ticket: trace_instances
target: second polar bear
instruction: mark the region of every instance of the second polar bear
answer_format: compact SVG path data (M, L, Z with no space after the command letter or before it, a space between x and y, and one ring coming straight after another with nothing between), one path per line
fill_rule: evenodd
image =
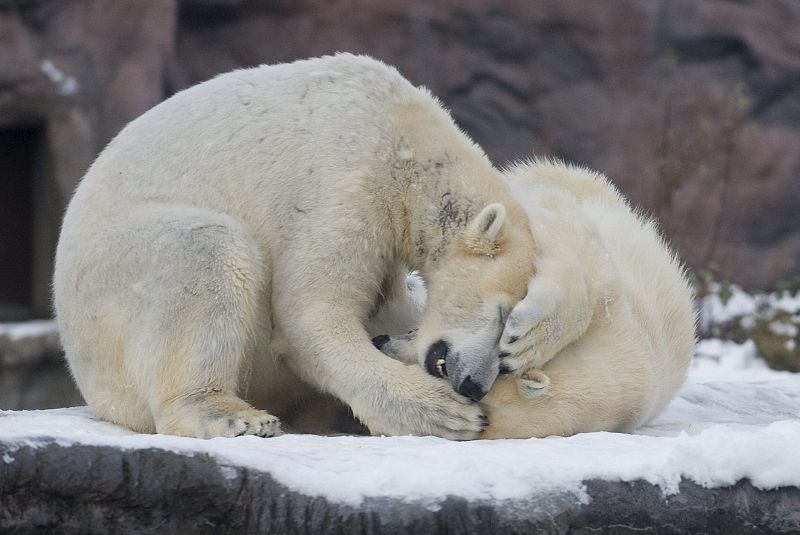
M490 418L483 438L522 438L596 431L623 431L641 425L659 413L681 385L694 349L695 316L692 305L692 294L681 265L660 236L654 221L636 213L611 183L600 174L558 162L541 160L514 166L505 172L511 191L527 211L536 248L536 273L531 279L526 297L511 312L502 336L500 365L504 372L481 402ZM415 359L413 335L380 338L376 342L388 355L411 361Z
M501 175L428 92L414 87L393 69L371 58L341 55L232 72L178 93L129 124L104 150L82 180L68 208L57 249L54 290L57 319L70 368L88 404L99 417L141 431L204 437L252 434L267 436L280 432L278 420L322 393L342 400L374 434L433 434L458 440L478 437L486 421L477 403L498 374L496 362L484 358L498 352L497 343L510 308L524 296L533 268L533 248L526 213L511 196ZM384 357L373 346L365 326L404 285L407 270L418 269L428 285L429 300L420 336L433 354L447 346L452 361L450 383Z

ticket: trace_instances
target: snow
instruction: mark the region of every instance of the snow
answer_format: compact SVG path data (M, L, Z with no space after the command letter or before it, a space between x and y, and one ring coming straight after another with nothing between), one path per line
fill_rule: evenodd
M718 285L714 285L711 289L711 293L702 300L702 315L703 321L709 321L715 323L724 323L738 317L749 316L755 315L758 309L758 304L765 300L764 296L756 296L748 294L736 285L730 285L730 295L727 300L723 300L720 296L720 289Z
M776 335L781 336L793 337L797 336L798 330L797 326L792 323L786 323L778 321L772 321L768 326L771 332Z
M78 81L72 76L66 74L55 66L55 65L50 59L45 59L40 64L40 69L50 80L56 87L57 94L67 96L76 94L78 90Z
M795 375L789 372L782 372L771 370L764 361L758 356L756 347L752 340L748 340L741 344L732 341L715 339L708 339L699 341L696 348L696 358L691 362L689 371L690 379L694 382L700 382L719 381L734 382L746 380L753 381L766 381L791 377Z
M7 337L14 341L28 338L57 333L57 326L55 320L36 320L27 322L11 323L0 323L0 337Z
M53 439L60 444L95 444L131 449L156 448L190 454L209 454L219 460L223 477L237 477L232 467L245 467L266 472L292 490L355 506L370 497L387 497L419 502L434 508L449 494L472 500L518 500L539 492L555 490L573 494L577 500L588 500L583 481L594 479L617 481L644 480L661 487L666 494L677 493L680 480L687 479L708 487L727 486L745 478L761 489L800 484L800 458L796 451L800 438L800 374L771 371L756 355L752 343L738 344L716 340L701 341L685 386L657 419L632 433L593 433L543 439L453 442L431 437L374 437L289 435L268 439L245 437L204 440L158 435L141 435L111 424L95 420L87 407L38 411L0 411L0 441L11 447L1 460L12 463L14 444L38 445Z
M791 321L797 323L800 319L800 292L794 294L789 291L749 294L733 283L727 287L728 295L726 299L722 298L722 287L716 283L711 285L709 294L701 300L701 320L705 327L712 324L722 324L738 320L746 327L752 327L755 317L760 316L772 317L777 312L785 312L793 315Z
M778 294L769 294L772 305L777 309L792 313L800 312L800 292L793 294L787 291L785 291Z

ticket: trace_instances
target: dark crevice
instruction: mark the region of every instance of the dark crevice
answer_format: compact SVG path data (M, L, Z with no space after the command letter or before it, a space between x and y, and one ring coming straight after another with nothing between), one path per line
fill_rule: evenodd
M758 117L764 114L773 106L787 97L797 93L800 89L800 72L796 72L785 77L777 83L762 91L758 99L754 104L752 110L752 115Z
M179 25L195 28L199 28L235 22L241 20L241 16L243 8L240 2L184 2L180 3L179 14Z
M43 130L42 126L18 125L19 126L0 130L0 231L0 305L0 318L26 317L33 304L34 232L34 188Z
M753 70L760 68L760 61L749 46L740 36L720 34L709 34L700 36L681 36L675 37L672 44L679 61L683 63L720 61L732 57L737 59L747 68Z

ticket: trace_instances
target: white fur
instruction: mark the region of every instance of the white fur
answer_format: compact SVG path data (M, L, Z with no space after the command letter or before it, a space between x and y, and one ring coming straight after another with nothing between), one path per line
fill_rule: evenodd
M461 347L459 339L500 308L509 308L524 296L534 253L524 210L513 201L501 176L427 91L413 87L392 68L369 58L343 55L231 72L181 92L134 120L109 144L84 177L67 211L58 247L54 289L57 317L70 368L87 402L100 417L142 431L198 436L243 434L271 435L280 431L276 415L287 418L310 401L329 394L347 404L374 434L435 434L451 438L475 438L483 426L481 410L438 378L384 357L372 345L365 325L380 321L381 303L405 292L405 273L418 269L430 293L420 338L430 344L449 335L453 354L467 371L484 365L472 342ZM474 233L468 223L491 203L500 203L503 214L482 236ZM496 340L504 326L496 324L481 336ZM419 347L418 361L423 362L428 347Z
M501 359L511 374L500 376L482 402L490 419L484 438L525 438L593 431L622 431L643 424L660 412L682 383L693 352L695 317L692 306L692 295L680 263L661 238L654 221L635 213L606 177L588 170L551 161L532 161L505 171L512 192L528 213L536 251L536 274L530 279L527 296L514 307L507 321L499 348L510 355ZM393 337L383 348L387 355L407 361L411 345L408 336Z
M537 251L536 274L530 281L527 297L512 310L501 341L501 349L512 354L505 360L516 376L501 376L483 402L491 422L484 435L489 438L567 435L579 432L627 430L641 425L659 413L682 384L694 347L695 314L692 305L692 294L680 262L660 236L655 221L636 213L610 182L599 173L553 161L536 161L515 166L506 172L512 192L527 210ZM526 394L530 381L541 382L540 369L550 381L543 393Z

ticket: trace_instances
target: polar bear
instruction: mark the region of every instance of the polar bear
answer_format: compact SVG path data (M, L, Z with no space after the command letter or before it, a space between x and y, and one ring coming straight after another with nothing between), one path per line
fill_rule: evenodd
M481 402L490 420L482 438L526 438L594 431L623 431L636 428L659 413L681 385L695 347L695 319L691 290L681 264L660 236L655 222L633 211L621 194L603 175L549 159L518 164L504 171L512 193L527 211L536 250L535 275L531 278L526 297L516 305L509 316L501 338L499 364L503 372ZM408 336L376 337L375 345L394 358L427 366L416 354L413 330ZM431 371L434 375L448 373L446 358L439 369Z
M502 176L426 90L414 87L394 69L366 56L338 55L232 72L180 92L130 123L103 151L85 175L67 209L57 249L54 289L56 315L70 369L88 404L99 417L139 431L201 437L249 434L268 436L280 433L279 419L321 393L345 402L372 433L434 435L454 439L473 439L485 428L485 416L476 402L496 379L499 338L510 310L525 294L533 269L533 243L525 211L514 201ZM372 345L366 326L392 296L403 291L408 270L419 270L429 290L419 337L424 353L449 355L452 373L448 382L386 358Z

